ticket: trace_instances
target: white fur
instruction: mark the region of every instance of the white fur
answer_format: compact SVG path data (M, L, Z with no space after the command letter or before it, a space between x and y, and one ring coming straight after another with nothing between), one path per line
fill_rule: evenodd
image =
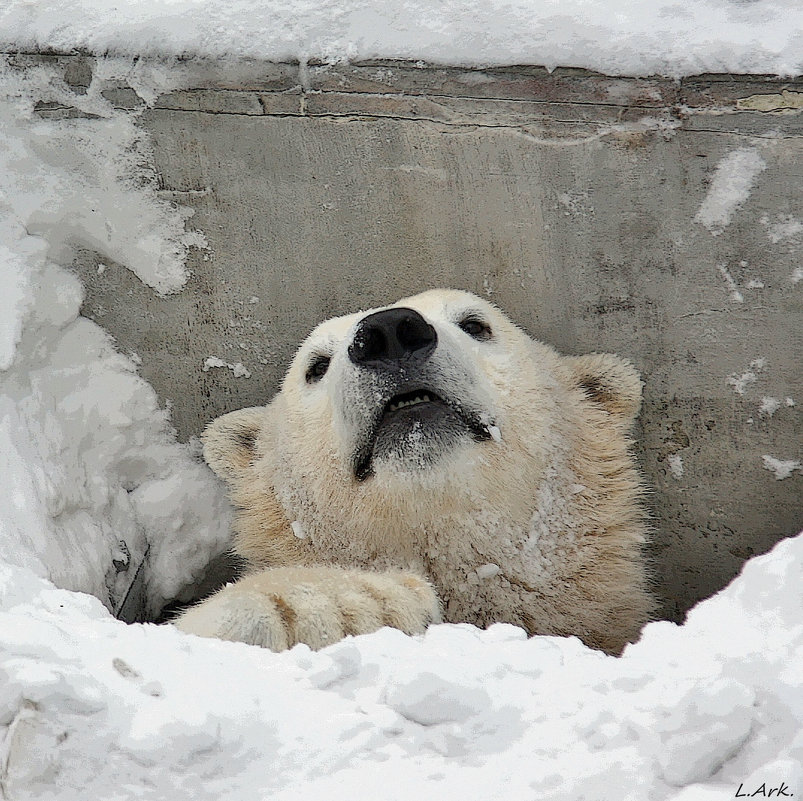
M531 633L576 634L592 645L615 653L636 636L652 610L641 550L646 527L639 503L641 483L629 451L628 432L640 406L641 382L631 364L608 353L566 358L526 335L492 305L463 291L435 290L393 304L416 310L437 332L437 346L425 364L427 381L474 412L488 429L485 441L465 435L434 454L428 431L413 425L390 454L375 458L369 479L355 480L354 453L372 413L386 400L380 379L348 359L348 348L357 326L369 311L321 323L300 347L277 395L269 406L232 413L212 422L205 435L205 456L211 467L228 482L238 514L234 546L256 572L180 617L177 625L187 631L256 643L278 650L301 640L316 648L346 634L375 630L383 615L341 617L351 608L342 595L384 570L382 587L371 585L398 615L385 614L384 622L413 633L437 618L435 596L420 588L433 586L442 603L444 619L486 625L499 620L522 625ZM491 325L492 339L476 342L457 325L468 309L479 313ZM332 359L324 378L312 384L305 378L312 357L323 353ZM303 592L276 569L306 566ZM294 626L277 616L275 597L291 610Z

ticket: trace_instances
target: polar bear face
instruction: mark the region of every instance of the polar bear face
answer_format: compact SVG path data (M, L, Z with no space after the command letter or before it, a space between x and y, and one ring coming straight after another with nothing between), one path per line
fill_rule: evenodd
M606 405L615 416L613 426L631 423L640 405L640 380L626 364L609 356L598 376L585 373L583 367L567 375L571 360L562 360L553 349L530 338L491 304L465 291L432 290L383 308L332 319L320 324L299 348L283 383L277 405L281 407L280 433L274 446L283 451L289 469L299 476L319 474L323 463L335 474L327 474L323 502L329 505L335 484L346 491L340 501L353 504L374 497L395 510L412 492L422 510L424 497L438 508L438 493L461 491L483 494L510 473L529 481L515 481L504 490L504 503L515 509L514 488L522 487L526 503L541 474L555 461L556 451L567 445L554 429L566 420L566 409L591 396L597 406L607 391Z
M435 473L454 470L455 465L501 439L500 420L506 416L498 398L504 389L500 367L516 350L527 349L529 340L491 305L465 292L428 292L384 308L327 321L316 328L300 348L281 388L300 415L299 423L316 431L320 442L326 442L341 466L341 480L358 482L433 481Z
M411 569L432 581L443 600L447 620L481 622L499 620L523 624L528 630L581 633L582 626L560 624L582 606L592 618L621 593L610 582L625 582L629 615L626 638L644 621L648 602L639 548L645 529L639 503L640 481L628 449L628 432L641 403L641 381L630 363L608 353L568 358L530 337L489 302L463 291L431 290L379 309L331 319L319 325L299 347L278 393L268 406L226 414L207 427L204 455L211 467L229 483L238 510L234 548L256 568L284 564L338 564L346 567ZM563 588L560 598L554 597L556 582ZM602 643L597 633L585 639ZM582 586L571 577L584 575Z

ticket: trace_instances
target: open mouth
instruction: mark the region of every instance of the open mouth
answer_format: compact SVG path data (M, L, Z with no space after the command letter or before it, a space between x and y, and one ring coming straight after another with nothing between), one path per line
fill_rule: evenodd
M419 390L394 396L387 404L383 413L383 417L398 410L412 407L427 403L437 403L445 406L444 401L435 394L428 391Z
M428 388L420 388L392 396L385 405L363 447L355 457L355 478L359 481L365 481L373 472L374 455L399 451L399 445L413 425L423 429L432 445L433 455L440 448L445 449L446 444L468 434L476 441L484 441L492 438L493 423L483 421L485 417L467 410L458 402L446 400Z

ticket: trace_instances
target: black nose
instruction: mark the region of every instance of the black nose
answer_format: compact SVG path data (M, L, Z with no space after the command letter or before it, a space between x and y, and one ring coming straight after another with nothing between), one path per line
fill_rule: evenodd
M348 350L350 360L358 366L370 368L379 368L398 365L404 361L426 359L438 343L435 329L415 310L404 307L394 307L368 315L358 325L353 340Z

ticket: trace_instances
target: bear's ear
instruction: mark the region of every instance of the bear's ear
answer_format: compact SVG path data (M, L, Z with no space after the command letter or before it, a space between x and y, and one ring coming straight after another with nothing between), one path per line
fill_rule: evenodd
M215 473L224 480L231 482L243 475L255 458L257 438L264 423L265 407L254 407L240 410L226 414L212 421L203 432L202 438L204 445L203 454L206 461Z
M568 366L575 387L581 389L588 398L601 406L612 415L620 416L629 423L633 422L638 414L641 406L643 382L632 363L613 354L603 353L593 353L587 355L572 357L564 357L564 363Z

